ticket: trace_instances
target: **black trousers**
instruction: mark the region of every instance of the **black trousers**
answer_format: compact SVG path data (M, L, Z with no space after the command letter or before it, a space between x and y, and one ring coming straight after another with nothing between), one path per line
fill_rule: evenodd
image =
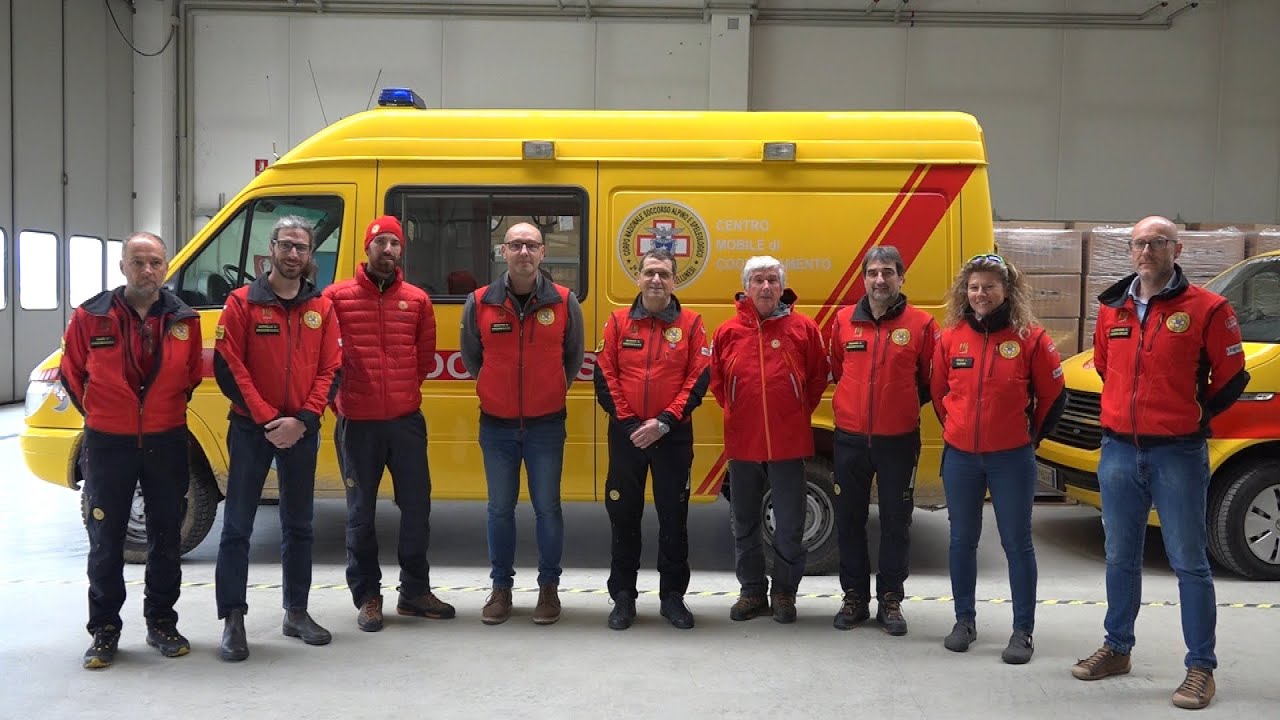
M397 552L400 568L400 592L412 598L430 590L428 557L431 483L428 464L426 426L422 412L416 411L408 415L388 420L351 420L339 417L334 432L340 468L346 489L347 509L346 538L347 562L346 577L356 608L382 592L375 521L378 491L385 469L390 470L395 502L401 511Z
M636 585L642 550L641 523L645 500L646 480L652 470L654 503L659 522L658 555L657 566L660 576L660 596L681 596L687 591L690 577L687 524L691 466L693 458L693 432L691 423L674 424L669 433L646 449L637 448L629 439L630 431L621 424L611 420L608 429L609 464L606 482L606 506L612 527L611 570L607 585L611 597L628 592L634 599L638 594Z
M807 483L805 479L803 458L766 462L743 461L730 459L728 464L735 550L736 575L743 595L766 595L770 590L765 564L762 511L764 496L768 491L775 525L773 548L772 591L778 594L795 595L803 578L807 557L803 534L806 518Z
M837 429L834 443L835 505L840 558L840 580L844 591L856 591L863 597L870 597L870 566L866 528L872 479L877 483L880 526L879 571L876 577L876 595L879 599L889 592L902 594L909 571L909 533L914 505L914 476L920 449L919 432L895 436L869 436L847 433Z
M181 591L180 538L183 500L189 485L187 434L185 427L173 431L143 436L140 448L137 436L112 436L86 430L81 465L84 476L83 490L89 510L87 523L89 550L87 563L89 619L86 627L91 634L106 626L122 627L120 611L126 598L123 548L136 489L140 483L144 501L148 549L145 577L144 616L149 623L178 621L174 607Z

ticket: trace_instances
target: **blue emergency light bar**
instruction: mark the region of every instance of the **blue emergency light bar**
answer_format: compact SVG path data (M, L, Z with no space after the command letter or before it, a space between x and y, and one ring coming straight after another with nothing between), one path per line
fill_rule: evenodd
M426 104L422 97L410 88L404 88L388 87L381 90L378 102L379 107L413 107L419 109L426 109Z

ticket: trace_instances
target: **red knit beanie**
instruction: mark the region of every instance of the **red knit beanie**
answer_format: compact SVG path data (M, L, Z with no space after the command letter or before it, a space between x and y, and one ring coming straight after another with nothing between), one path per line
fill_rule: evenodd
M369 246L375 237L379 235L388 233L394 235L400 242L403 247L405 241L403 231L400 223L394 216L388 215L384 215L373 220L368 227L366 233L364 243L364 247L367 253Z

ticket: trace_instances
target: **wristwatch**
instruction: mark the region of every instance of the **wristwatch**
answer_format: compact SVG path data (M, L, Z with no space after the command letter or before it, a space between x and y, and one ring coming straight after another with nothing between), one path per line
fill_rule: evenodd
M670 430L670 426L666 423L661 420L657 420L657 425L661 435L667 434Z

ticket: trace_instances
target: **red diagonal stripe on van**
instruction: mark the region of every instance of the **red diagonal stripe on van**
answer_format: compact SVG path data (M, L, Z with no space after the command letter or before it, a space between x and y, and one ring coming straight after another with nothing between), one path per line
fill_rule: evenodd
M892 245L898 248L908 270L957 197L974 170L973 166L931 166L916 186L912 188L924 166L917 167L853 261L815 318L825 337L836 312L840 307L857 302L865 291L864 284L850 281L856 273L867 250L877 244ZM718 491L727 457L723 451L695 493L702 496L714 487ZM905 205L894 220L895 211L905 201Z

